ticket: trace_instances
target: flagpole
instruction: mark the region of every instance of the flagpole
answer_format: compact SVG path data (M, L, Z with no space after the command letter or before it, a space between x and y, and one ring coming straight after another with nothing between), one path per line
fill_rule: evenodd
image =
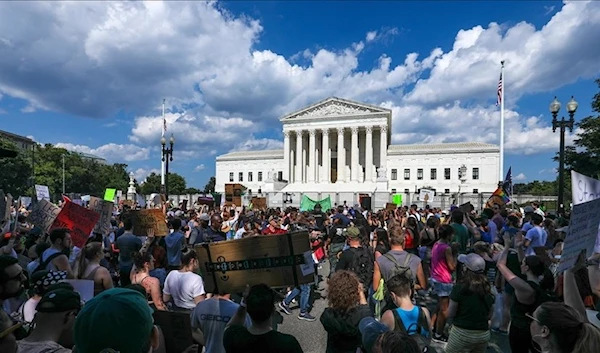
M504 118L504 88L505 84L504 69L504 65L505 61L503 59L501 62L501 86L502 84L501 90L500 105L501 103L500 112L500 145L499 168L499 177L502 177L504 168L504 127L505 123Z
M163 99L162 108L162 120L161 129L162 133L160 137L165 138L165 99ZM165 186L165 157L164 159L161 152L161 186Z

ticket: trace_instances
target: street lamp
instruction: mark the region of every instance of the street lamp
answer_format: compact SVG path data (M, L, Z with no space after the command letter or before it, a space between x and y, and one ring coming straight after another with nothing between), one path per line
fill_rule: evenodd
M550 103L549 109L553 116L552 125L553 132L556 132L556 128L560 128L560 138L559 161L558 209L558 214L560 215L564 214L564 161L565 139L565 131L567 127L571 133L573 132L574 124L574 115L578 107L578 103L575 101L573 95L567 105L567 111L570 117L567 121L563 116L560 121L557 118L558 112L560 111L561 105L555 96L554 100Z
M165 185L162 185L163 191L168 201L168 183L169 165L169 161L173 161L173 148L175 140L172 134L169 140L170 148L166 147L166 140L164 136L161 138L162 152L162 162L166 162L165 169Z
M65 156L63 153L62 158L62 194L65 195L65 160Z

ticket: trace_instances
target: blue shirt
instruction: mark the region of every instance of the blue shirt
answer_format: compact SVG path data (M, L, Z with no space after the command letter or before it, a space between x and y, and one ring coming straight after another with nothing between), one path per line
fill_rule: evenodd
M182 250L185 238L183 234L179 231L175 231L165 237L165 241L167 250L167 260L169 266L180 266L181 264Z

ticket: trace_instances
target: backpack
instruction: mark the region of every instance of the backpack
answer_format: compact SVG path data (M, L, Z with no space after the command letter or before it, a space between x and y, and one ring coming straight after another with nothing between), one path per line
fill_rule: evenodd
M51 255L44 261L40 262L40 264L31 272L34 273L38 271L45 270L50 263L56 258L61 255L65 255L64 254L63 252L58 252Z
M354 248L348 249L353 252L353 257L350 266L350 270L356 274L365 288L365 290L368 289L372 282L374 270L374 255L368 248L362 247L352 249Z
M430 346L430 338L423 335L424 330L426 333L428 325L427 320L425 313L421 307L418 307L418 317L417 322L412 324L407 328L405 326L397 311L397 309L393 309L392 311L394 318L395 325L394 326L394 331L401 332L408 334L408 330L409 332L413 326L416 326L416 332L410 335L417 343L419 347L419 352L435 352Z
M404 261L401 265L394 256L388 252L388 253L382 255L393 263L394 267L391 269L387 278L384 278L384 281L388 281L392 278L398 275L402 275L409 279L411 283L414 282L414 275L410 267L410 261L413 255L409 253L407 253Z

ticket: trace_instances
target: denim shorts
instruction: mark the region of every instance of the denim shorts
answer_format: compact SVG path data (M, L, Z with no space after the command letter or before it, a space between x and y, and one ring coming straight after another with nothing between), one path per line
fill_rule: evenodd
M433 284L433 288L434 292L439 296L437 297L449 297L454 285L453 283L445 283L437 281L436 280L432 278L431 281Z

